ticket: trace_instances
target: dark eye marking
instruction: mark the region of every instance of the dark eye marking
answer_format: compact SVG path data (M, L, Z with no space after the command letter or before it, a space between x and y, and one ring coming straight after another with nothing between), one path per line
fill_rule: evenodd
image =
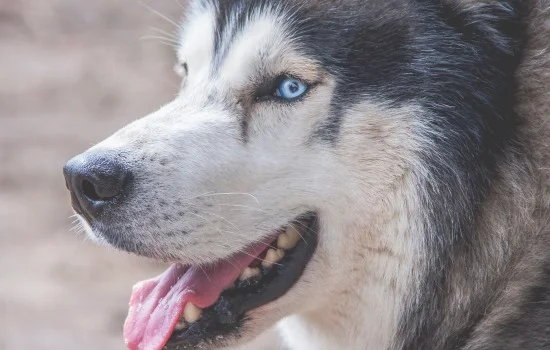
M313 84L308 83L301 79L288 74L281 74L276 78L261 84L256 88L255 99L258 102L264 101L289 102L293 102L298 100L305 96Z

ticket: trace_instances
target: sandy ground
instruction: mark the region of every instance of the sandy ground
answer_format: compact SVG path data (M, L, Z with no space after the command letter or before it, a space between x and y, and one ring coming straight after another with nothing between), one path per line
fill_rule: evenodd
M159 107L176 93L178 82L172 71L174 61L173 48L156 40L142 40L144 36L159 35L151 26L173 33L175 27L144 7L139 0L0 0L0 350L75 350L124 349L121 331L131 287L136 281L153 276L165 268L152 262L93 245L82 235L71 231L71 210L62 175L62 166L70 158L107 136L126 123ZM154 9L176 20L182 14L179 0L142 0Z

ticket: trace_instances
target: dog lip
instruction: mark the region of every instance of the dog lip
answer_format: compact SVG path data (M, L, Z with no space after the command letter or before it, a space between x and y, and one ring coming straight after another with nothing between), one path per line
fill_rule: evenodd
M219 260L209 265L192 265L184 266L180 263L173 264L162 274L155 278L135 284L129 304L129 312L124 325L124 335L127 346L131 349L160 349L166 342L183 314L187 322L195 322L200 314L200 308L205 308L214 304L224 290L230 288L241 272L235 266L249 266L265 249L265 244L261 241L248 246L244 251L236 252L227 258ZM194 312L188 312L188 306L194 306Z
M301 216L301 219L307 218L309 224L302 240L286 255L281 259L280 263L274 265L269 268L262 267L264 274L256 284L246 285L247 281L237 281L236 287L225 290L214 304L202 310L202 314L199 320L190 324L186 329L175 329L163 349L198 348L205 344L212 344L223 340L225 346L228 338L238 338L240 330L245 322L247 313L273 302L285 295L299 280L316 249L318 241L318 219L316 213L308 213Z

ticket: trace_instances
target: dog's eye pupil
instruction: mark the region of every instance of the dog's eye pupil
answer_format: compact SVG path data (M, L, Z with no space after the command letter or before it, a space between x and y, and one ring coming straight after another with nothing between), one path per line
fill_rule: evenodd
M289 87L289 90L293 93L297 92L299 90L299 86L296 82L292 82L291 84L290 82L288 89Z

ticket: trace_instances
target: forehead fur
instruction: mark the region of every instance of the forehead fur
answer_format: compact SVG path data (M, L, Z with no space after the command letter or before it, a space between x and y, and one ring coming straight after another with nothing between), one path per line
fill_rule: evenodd
M383 91L385 95L379 99L384 100L392 99L408 103L410 81L405 81L412 73L406 71L413 56L410 39L414 24L410 17L408 1L368 1L344 0L327 2L283 0L275 2L264 0L196 0L182 27L182 45L179 51L181 61L189 62L191 75L195 77L207 69L210 73L209 78L224 77L238 86L240 81L245 81L258 72L264 75L287 73L296 66L307 74L317 75L320 69L329 74L347 88L338 90L334 100L339 102L354 101L356 97L366 94L376 97ZM201 66L199 73L192 71L196 63ZM204 48L192 48L198 45ZM265 65L258 65L262 60Z
M178 51L179 60L188 64L191 69L194 78L198 77L228 82L234 87L244 86L247 82L263 75L281 73L276 71L272 72L283 57L292 56L291 52L292 42L290 33L284 17L284 11L274 6L244 8L242 3L233 3L233 7L224 7L223 3L198 2L193 8L183 26L181 45Z

